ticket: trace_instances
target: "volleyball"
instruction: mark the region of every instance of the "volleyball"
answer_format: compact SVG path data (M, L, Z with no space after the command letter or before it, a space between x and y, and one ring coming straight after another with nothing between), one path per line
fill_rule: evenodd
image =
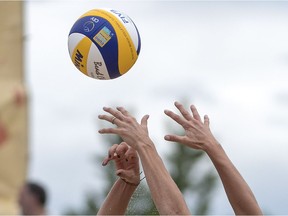
M140 36L137 28L133 21L125 14L119 11L112 9L96 9L88 11L84 14L75 22L70 31L68 38L68 48L71 59L76 68L86 75L95 79L106 80L117 78L126 73L135 63L140 52L141 44Z

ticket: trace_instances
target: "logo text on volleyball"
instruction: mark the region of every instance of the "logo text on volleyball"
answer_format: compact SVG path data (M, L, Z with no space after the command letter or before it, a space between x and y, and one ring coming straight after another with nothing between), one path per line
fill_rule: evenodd
M112 12L117 15L118 15L118 18L119 16L121 20L125 23L129 23L129 22L124 15L119 12L115 10L111 10L111 12Z
M81 65L83 58L83 56L77 48L77 51L74 58L74 64L80 71L80 66L83 67L84 67L82 63Z
M96 77L99 79L105 79L105 77L104 77L103 73L100 72L100 68L98 68L102 66L102 62L94 62Z
M92 17L89 19L95 23L98 23L99 21L99 19L95 17Z

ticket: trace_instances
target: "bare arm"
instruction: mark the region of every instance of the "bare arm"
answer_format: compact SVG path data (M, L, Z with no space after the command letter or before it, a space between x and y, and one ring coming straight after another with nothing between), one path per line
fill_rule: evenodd
M120 107L115 110L111 108L104 108L105 111L112 115L100 115L99 118L115 124L118 127L98 130L101 133L109 133L118 134L129 145L137 151L141 160L148 185L150 189L153 200L158 210L161 215L171 215L190 214L190 213L183 197L180 191L168 172L152 141L149 137L148 133L147 124L148 116L143 117L140 124L123 108ZM113 122L113 116L116 117Z
M118 179L114 184L106 198L100 209L97 214L98 215L124 215L132 195L137 187L137 186L130 185L126 183L121 179Z
M206 151L218 172L226 192L228 198L234 211L238 215L261 215L262 213L260 208L258 205L253 193L248 185L239 172L230 160L221 145L215 142L215 146L209 148Z
M166 135L165 139L169 141L179 142L191 148L204 150L208 155L213 163L220 177L230 203L236 215L261 215L262 212L250 188L231 161L230 160L222 147L214 137L210 130L209 123L209 119L207 115L204 116L204 123L202 122L197 110L193 104L191 107L192 115L179 103L176 102L175 105L181 113L182 117L168 110L165 110L165 114L169 116L183 127L185 131L185 136L170 135Z
M108 156L109 157L105 158L102 165L105 166L110 162L108 161L114 160L116 165L116 173L120 178L115 182L103 203L97 214L98 215L124 215L130 200L140 181L139 170L139 160L136 151L131 148L124 142L119 145L115 144L109 149Z
M187 206L182 194L168 172L161 158L157 152L152 141L149 143L143 143L139 142L138 144L139 146L138 151L146 177L147 181L149 187L155 204L161 216L162 215L181 215L186 214L184 215L190 214Z

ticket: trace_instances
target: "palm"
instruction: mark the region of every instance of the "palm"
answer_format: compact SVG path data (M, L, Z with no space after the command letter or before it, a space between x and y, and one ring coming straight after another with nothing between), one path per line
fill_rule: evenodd
M210 130L209 125L209 119L207 115L204 116L204 122L202 121L200 116L195 106L191 105L190 107L192 114L188 111L184 109L183 105L175 101L175 105L182 115L182 116L178 115L171 111L167 110L165 110L165 114L172 118L174 120L183 127L185 131L185 135L184 136L172 135L165 136L165 139L169 141L173 141L177 142L182 143L192 148L196 149L200 149L204 150L205 148L205 144L206 144L210 143L208 142L215 139L214 138Z

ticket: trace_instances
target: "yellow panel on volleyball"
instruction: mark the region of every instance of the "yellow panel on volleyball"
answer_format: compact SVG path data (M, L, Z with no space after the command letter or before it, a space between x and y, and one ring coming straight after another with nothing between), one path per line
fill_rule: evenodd
M118 42L118 61L119 71L121 75L127 72L132 66L136 61L138 56L132 40L124 25L111 13L107 11L100 9L97 9L89 11L81 16L81 17L90 16L99 16L107 20L113 27L116 33Z
M72 59L75 66L83 73L87 75L87 61L89 54L90 49L92 42L88 37L84 37L78 44L75 48L72 55Z

